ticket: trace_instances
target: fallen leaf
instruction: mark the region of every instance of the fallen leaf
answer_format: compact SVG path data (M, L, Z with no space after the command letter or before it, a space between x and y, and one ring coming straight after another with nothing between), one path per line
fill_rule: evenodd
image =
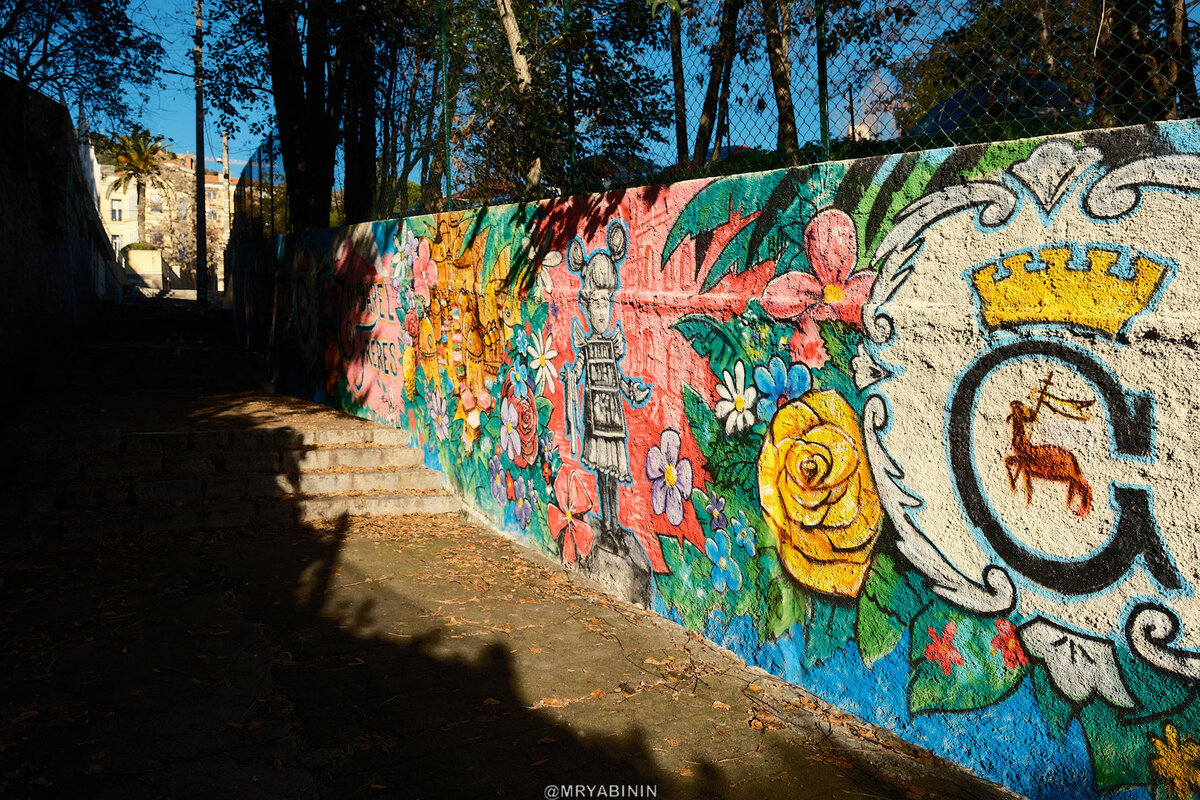
M646 663L658 666L664 665L668 663L667 661L658 660L652 657L647 657L643 662Z
M670 746L673 747L678 746L679 742L676 738L668 738L664 741Z
M732 707L730 705L718 700L713 702L712 707L718 709L724 710L728 710Z
M491 697L488 697L483 701L484 705L492 706L501 704L501 701Z
M589 696L594 699L598 699L603 697L607 694L604 690L597 688L591 692Z
M547 707L563 707L568 704L561 697L555 696L544 697L540 702L540 705Z
M539 739L537 743L541 745L556 743L558 741L555 737L546 736Z
M748 687L750 691L757 692L762 692L762 687L756 684L750 684Z
M529 649L530 653L539 654L546 652L542 648L538 647L530 647Z
M542 759L537 761L532 762L530 766L535 767L543 765L548 763L549 759Z
M693 773L691 769L687 768L682 768L684 769L677 770L677 774L678 774L684 777L692 777Z

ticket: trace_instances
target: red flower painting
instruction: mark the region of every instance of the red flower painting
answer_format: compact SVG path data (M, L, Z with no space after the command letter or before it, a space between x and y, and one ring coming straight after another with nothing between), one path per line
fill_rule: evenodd
M1007 669L1016 669L1028 665L1029 661L1016 635L1016 628L1009 620L1001 618L995 621L995 626L998 632L991 642L992 649L1002 654Z
M590 555L595 535L585 515L592 510L591 498L578 471L573 471L569 474L561 472L555 486L556 503L548 506L548 519L552 536L559 542L564 563L574 566L581 559Z
M939 665L945 675L950 675L953 665L962 666L964 662L963 655L952 645L958 629L953 620L947 622L940 637L933 626L928 627L928 633L932 641L927 646L924 653L926 660Z

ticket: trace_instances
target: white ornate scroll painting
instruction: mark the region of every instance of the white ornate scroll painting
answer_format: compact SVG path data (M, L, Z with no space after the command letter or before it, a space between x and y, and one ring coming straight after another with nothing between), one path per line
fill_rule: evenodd
M1163 155L1113 167L1099 150L1053 140L1000 176L953 186L918 200L902 213L875 257L880 273L863 319L872 341L854 368L861 384L871 384L872 465L883 501L898 528L901 550L944 598L970 610L1045 621L1063 634L1041 635L1034 650L1055 663L1054 680L1080 698L1093 691L1122 706L1126 702L1113 659L1099 651L1124 638L1138 657L1177 674L1200 680L1200 605L1193 588L1200 579L1197 490L1200 466L1200 422L1195 395L1200 369L1194 348L1200 341L1200 236L1200 158ZM1069 677L1068 661L1050 655L1068 643L1072 653L1092 653L1088 674Z

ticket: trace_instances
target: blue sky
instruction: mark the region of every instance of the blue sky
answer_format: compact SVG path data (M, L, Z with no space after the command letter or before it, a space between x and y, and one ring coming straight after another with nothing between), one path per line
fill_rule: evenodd
M149 102L142 104L138 98L132 99L145 127L171 140L171 149L179 153L196 152L196 137L194 84L191 75L193 67L192 47L195 28L194 3L186 0L144 0L132 4L131 13L137 23L161 37L166 54L162 79L163 88L149 90ZM230 139L231 172L236 176L261 141L244 130ZM209 168L219 169L222 152L220 131L214 116L210 112L206 117L204 141L206 161ZM206 0L206 10L211 4L211 0Z

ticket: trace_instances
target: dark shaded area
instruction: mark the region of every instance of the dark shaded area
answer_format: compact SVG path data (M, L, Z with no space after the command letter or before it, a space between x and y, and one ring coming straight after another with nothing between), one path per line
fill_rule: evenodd
M94 321L101 305L98 296L119 297L121 293L112 249L100 219L67 109L5 75L0 79L0 192L0 239L4 244L4 254L0 261L0 280L5 288L0 294L0 375L36 376L47 356L72 342L79 331ZM15 389L0 394L0 412L10 412L17 401ZM30 342L30 331L36 331L36 345Z
M4 597L4 696L0 791L33 797L151 798L158 797L352 797L390 790L373 796L439 797L526 796L568 769L573 783L662 783L636 734L623 744L592 747L526 709L513 692L508 654L494 644L478 663L454 663L426 655L437 635L400 645L357 637L320 613L343 534L283 525L274 531L100 542L7 558L0 595ZM537 762L540 739L555 738L553 774ZM371 624L372 608L363 605L352 612L363 627Z
M531 680L542 678L514 656L497 625L466 659L450 654L450 639L463 641L441 588L452 582L478 588L490 580L550 638L574 673L597 667L586 649L603 637L575 619L604 613L573 589L564 590L565 603L521 606L542 595L521 595L519 587L564 580L555 572L510 557L512 545L499 537L462 548L494 551L503 573L471 573L468 558L405 557L403 550L427 545L434 556L464 523L449 514L394 517L378 529L399 555L381 549L375 566L401 579L386 585L374 569L359 579L347 557L352 537L364 535L361 517L300 523L300 507L276 497L277 524L210 531L156 523L145 515L135 529L105 536L113 517L83 512L58 529L62 541L37 547L13 539L0 518L0 638L0 795L36 798L175 798L542 797L547 785L655 786L659 797L763 797L763 785L788 776L788 797L901 796L875 780L875 752L830 735L831 719L818 713L791 733L726 751L720 726L746 726L746 719L708 703L742 679L713 671L671 677L667 667L647 666L634 644L622 645L623 663L659 689L620 688L646 697L641 716L624 722L620 694L604 707L610 727L580 732L546 709L530 708ZM88 353L112 387L101 394L94 374L79 370L55 403L35 410L4 432L10 454L36 439L38 425L60 429L59 450L42 456L69 461L100 441L120 442L119 451L138 456L130 430L192 445L198 436L254 443L279 455L274 470L287 477L299 473L306 416L333 412L282 397L271 415L250 413L226 391L236 350L220 348L220 317L196 317L169 303L122 309ZM664 736L717 742L676 774L660 767ZM957 778L915 779L927 796L971 796ZM130 354L153 340L172 342L156 372ZM757 786L727 763L749 756L766 758ZM203 363L186 360L187 345L205 339L217 355ZM686 717L646 719L646 707L688 710ZM671 691L687 693L712 682L691 705L672 703ZM32 487L34 462L18 454L15 470ZM345 591L357 584L372 584L370 594ZM180 374L191 374L189 386L171 386ZM426 570L435 585L420 589ZM544 623L561 614L562 628Z

